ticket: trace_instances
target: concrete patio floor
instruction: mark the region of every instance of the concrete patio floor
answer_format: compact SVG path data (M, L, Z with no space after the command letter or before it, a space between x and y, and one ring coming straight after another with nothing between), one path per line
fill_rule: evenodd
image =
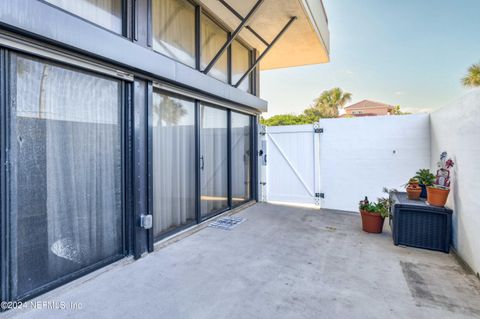
M360 216L340 212L264 204L257 204L239 213L248 220L231 231L206 228L134 262L126 260L99 271L40 297L35 301L51 301L82 304L82 310L23 309L19 311L9 311L0 316L13 318L269 318L480 318L480 281L473 275L466 272L451 254L393 246L389 228L386 223L384 233L379 235L367 234L360 230Z

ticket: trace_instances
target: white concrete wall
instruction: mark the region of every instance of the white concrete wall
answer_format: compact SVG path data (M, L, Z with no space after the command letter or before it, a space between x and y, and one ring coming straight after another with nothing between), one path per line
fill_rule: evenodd
M460 257L470 265L476 273L480 273L480 89L477 89L455 102L431 114L431 167L436 171L436 163L442 151L446 151L455 163L453 170L451 191L447 205L454 210L453 221L453 244Z
M358 202L366 196L373 201L382 195L382 187L400 189L419 168L430 168L430 139L429 114L415 114L417 115L387 116L336 119L320 119L320 125L324 130L320 137L320 152L321 192L325 193L325 198L321 204L322 208L336 209L350 211L358 211Z

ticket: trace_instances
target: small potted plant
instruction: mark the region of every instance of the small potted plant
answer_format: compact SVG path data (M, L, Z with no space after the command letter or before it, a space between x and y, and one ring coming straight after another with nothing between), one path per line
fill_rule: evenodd
M364 200L360 201L359 207L361 215L362 221L362 227L363 231L370 233L382 233L384 221L389 214L391 202L390 198L379 198L377 203L369 201L366 195ZM389 190L384 189L385 193Z
M408 199L413 200L418 200L422 191L421 187L419 185L419 181L415 178L411 178L407 184L406 187L407 195Z
M447 159L447 153L443 152L440 157L440 161L436 164L439 168L437 171L436 179L434 185L427 187L427 201L430 205L434 206L443 207L446 203L449 194L450 188L450 168L453 167L454 163L451 159Z
M416 172L416 174L414 178L417 179L422 190L421 194L420 195L421 198L426 198L427 196L427 186L431 186L434 184L435 180L435 175L432 174L429 169L421 169Z

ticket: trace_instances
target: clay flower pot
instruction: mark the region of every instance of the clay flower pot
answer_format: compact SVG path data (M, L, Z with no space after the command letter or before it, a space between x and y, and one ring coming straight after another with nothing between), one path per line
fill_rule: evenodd
M418 200L422 192L422 188L420 187L418 182L410 182L406 188L407 194L408 199L413 200Z
M434 206L441 207L445 206L449 193L450 189L445 189L433 187L429 186L428 188L427 186L427 201L430 205Z
M362 223L362 227L363 231L370 233L382 233L384 221L384 219L380 214L368 212L368 211L361 210Z

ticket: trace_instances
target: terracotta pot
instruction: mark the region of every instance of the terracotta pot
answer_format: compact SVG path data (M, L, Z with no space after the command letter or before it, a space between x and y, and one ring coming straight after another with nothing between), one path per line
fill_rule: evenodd
M443 207L446 203L449 193L450 189L444 189L427 186L427 201L430 205L439 207Z
M418 200L422 191L421 187L417 184L410 184L407 188L406 190L408 199L413 200Z
M382 233L384 221L384 219L381 215L374 213L373 213L366 211L361 211L362 223L362 227L363 231L370 233Z

